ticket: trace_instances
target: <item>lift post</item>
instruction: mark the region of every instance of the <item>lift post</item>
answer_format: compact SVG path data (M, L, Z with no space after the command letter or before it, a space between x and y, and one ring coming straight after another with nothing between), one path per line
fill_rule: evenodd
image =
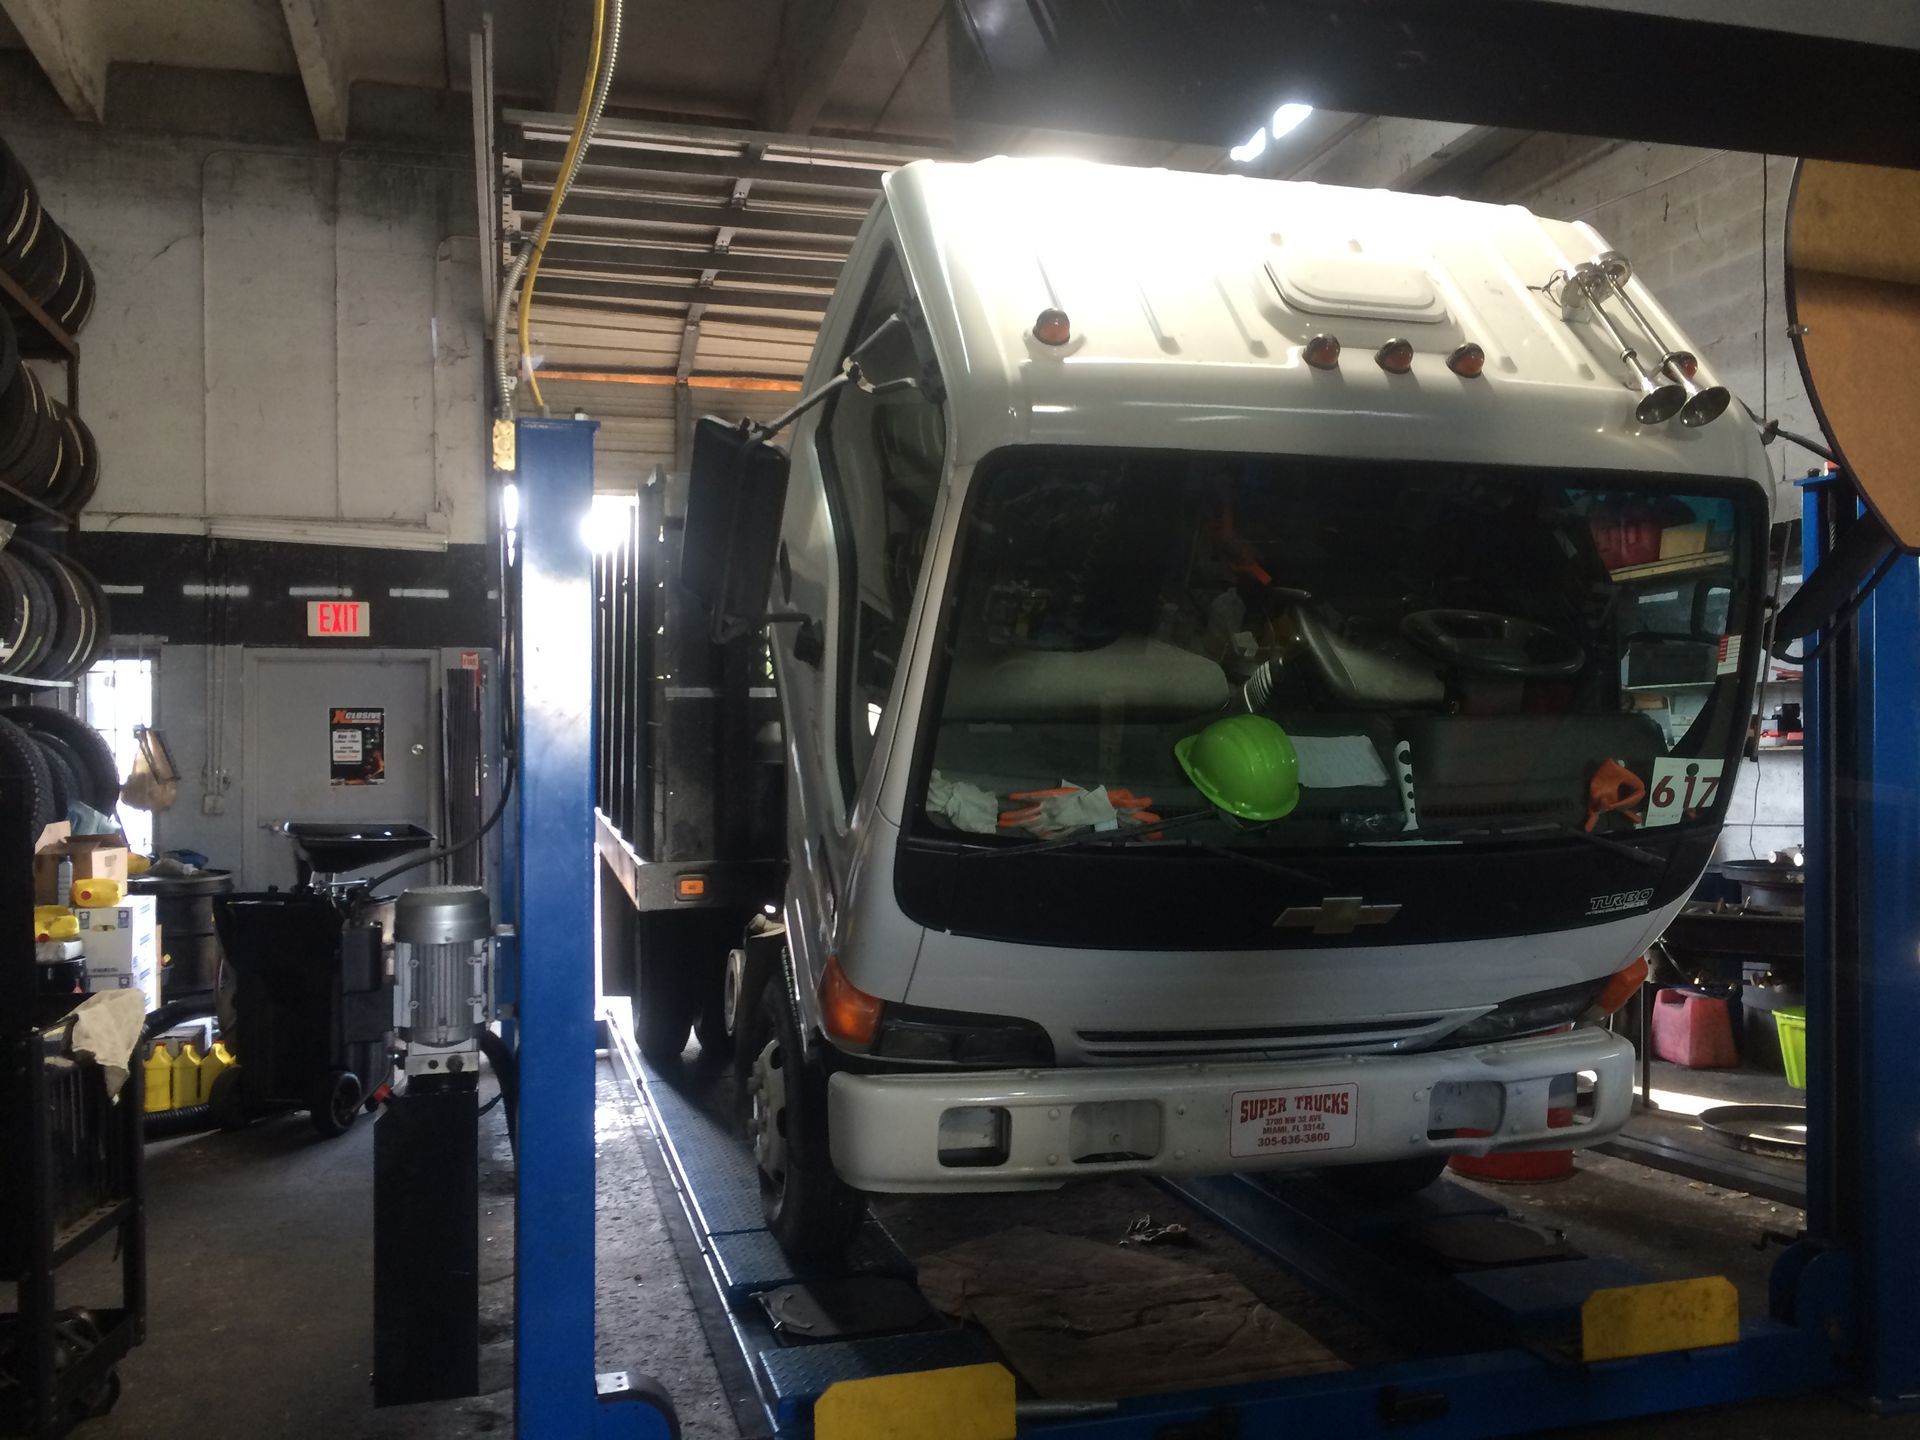
M1775 1311L1814 1292L1838 1292L1847 1320L1838 1356L1849 1385L1880 1412L1920 1408L1920 1251L1912 1245L1913 1198L1920 1193L1920 1137L1913 1120L1914 1097L1920 1093L1920 885L1920 568L1912 558L1898 561L1848 625L1807 666L1806 842L1810 859L1805 916L1808 1032L1808 1238L1786 1256L1775 1278ZM1855 488L1838 474L1809 479L1803 486L1803 564L1810 577L1862 512Z
M530 419L517 422L518 600L512 613L518 802L516 852L519 952L514 999L520 1078L516 1172L515 1427L522 1440L579 1440L590 1436L637 1440L669 1440L675 1432L672 1408L656 1386L624 1372L595 1374L595 1065L591 642L592 634L591 558L584 531L593 496L593 421Z

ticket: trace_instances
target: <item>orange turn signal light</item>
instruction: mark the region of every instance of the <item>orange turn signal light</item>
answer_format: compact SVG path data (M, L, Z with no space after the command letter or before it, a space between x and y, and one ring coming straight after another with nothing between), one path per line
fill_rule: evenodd
M857 989L846 976L835 956L829 956L818 986L823 1028L830 1037L847 1045L862 1048L870 1047L878 1028L883 1002Z
M1382 369L1392 374L1408 374L1413 366L1414 348L1409 340L1396 337L1385 342L1376 353L1376 361Z
M1302 357L1308 365L1320 370L1330 370L1338 368L1341 345L1336 337L1326 334L1319 334L1310 339L1303 348Z
M1626 1004L1641 987L1648 977L1649 969L1646 958L1641 956L1609 978L1594 1000L1591 1011L1598 1016L1610 1015Z
M1065 345L1071 338L1072 333L1069 317L1064 311L1056 308L1047 308L1040 312L1033 327L1032 333L1037 341L1052 346Z
M704 897L707 890L707 882L705 877L697 875L682 875L675 880L675 895L678 900L690 900Z
M1447 362L1449 369L1461 378L1478 378L1483 372L1486 357L1481 346L1472 342L1465 342L1452 351Z

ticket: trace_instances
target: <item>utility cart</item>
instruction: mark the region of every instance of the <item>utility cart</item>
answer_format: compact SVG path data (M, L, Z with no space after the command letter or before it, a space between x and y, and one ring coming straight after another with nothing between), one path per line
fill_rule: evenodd
M221 1124L236 1129L258 1115L289 1109L307 1109L319 1134L341 1136L385 1084L392 1019L391 990L384 964L382 903L365 904L344 876L432 845L434 836L418 825L290 822L282 827L294 843L301 883L298 889L215 896L214 917L224 958L233 971L235 1020L229 1040L240 1064L217 1079L208 1101Z
M133 1064L117 1096L108 1094L103 1067L72 1055L72 1015L35 1025L35 958L29 929L17 919L32 909L30 822L21 805L25 790L0 773L0 913L15 919L0 928L0 1153L6 1156L0 1194L0 1281L17 1285L15 1309L0 1313L0 1435L61 1436L83 1419L106 1413L119 1395L116 1363L144 1338L146 1295L142 1173L142 1073ZM120 1296L110 1309L64 1305L56 1279L63 1267L111 1235L119 1250Z

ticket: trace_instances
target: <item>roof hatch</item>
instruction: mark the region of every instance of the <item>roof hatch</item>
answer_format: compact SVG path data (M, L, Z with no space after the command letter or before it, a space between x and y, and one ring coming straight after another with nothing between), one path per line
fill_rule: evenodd
M1266 263L1265 271L1283 301L1296 311L1322 315L1372 318L1419 323L1437 323L1447 319L1447 311L1427 271L1421 266L1353 254L1321 253L1277 254Z

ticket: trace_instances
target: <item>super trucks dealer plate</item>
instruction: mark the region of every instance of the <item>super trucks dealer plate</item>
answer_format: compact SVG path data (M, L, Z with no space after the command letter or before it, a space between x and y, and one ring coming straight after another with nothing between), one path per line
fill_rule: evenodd
M1230 1101L1230 1154L1236 1158L1349 1148L1356 1143L1358 1097L1356 1085L1235 1092Z

